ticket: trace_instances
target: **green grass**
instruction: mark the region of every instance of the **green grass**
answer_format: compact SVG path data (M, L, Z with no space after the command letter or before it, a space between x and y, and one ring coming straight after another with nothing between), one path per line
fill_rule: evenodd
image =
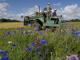
M17 28L5 29L0 29L0 48L3 52L5 50L9 51L4 55L1 55L0 53L0 57L9 56L9 60L10 60L10 58L17 60L22 60L20 59L24 58L24 60L37 60L35 59L43 60L48 60L49 57L49 60L56 60L58 58L59 58L58 60L60 60L63 56L65 59L63 60L66 60L66 56L69 54L78 54L78 52L80 48L79 45L80 47L80 37L78 40L78 36L76 36L71 33L72 30L69 29L72 29L73 28L72 25L63 25L62 28L59 29L63 30L65 29L67 30L68 28L69 32L69 34L64 31L62 32L59 31L61 30L56 31L55 32L55 33L50 31L46 32L47 31L41 31L37 33L33 30L30 29L32 28L25 27L27 28L23 28L23 30L17 30ZM31 44L31 43L37 41L35 40L40 39L41 42L41 40L45 40L47 41L47 45L39 45L39 44L33 47ZM30 51L23 52L25 51L22 49L27 47L25 46L31 46L32 48L32 50ZM33 34L34 34L36 35L31 35L31 33L29 32L23 36L22 34L21 36L21 32L27 31L30 30L31 30ZM43 59L39 58L41 57L35 54L37 53L35 52L39 52L42 53L44 58ZM79 29L74 32L79 31L80 31L80 29L79 25L74 25L74 28L78 28ZM8 43L8 41L12 41L13 44L16 44L16 46L12 46L12 45ZM9 30L10 30L10 34L7 36L4 34ZM17 34L15 35L13 35L13 30L15 30ZM37 50L37 47L40 47L40 50ZM46 49L49 49L49 52L46 52ZM74 37L75 40L71 40L73 39L73 35ZM66 48L68 45L69 49L67 49ZM37 56L35 58L34 55L36 55ZM67 50L65 52L64 49L65 49ZM23 44L21 47L21 43ZM39 33L42 32L42 34ZM1 37L4 36L4 38ZM20 48L20 50L17 49ZM67 26L66 28L64 27ZM6 29L7 31L5 31ZM52 51L52 55L51 53ZM72 27L69 27L70 26ZM76 42L78 43L75 43ZM63 47L64 46L66 47Z

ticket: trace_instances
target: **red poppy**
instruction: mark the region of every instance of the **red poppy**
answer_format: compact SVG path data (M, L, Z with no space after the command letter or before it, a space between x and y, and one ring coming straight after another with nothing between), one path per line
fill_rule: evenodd
M26 50L26 48L23 48L23 50Z
M39 42L37 39L36 41L37 45Z

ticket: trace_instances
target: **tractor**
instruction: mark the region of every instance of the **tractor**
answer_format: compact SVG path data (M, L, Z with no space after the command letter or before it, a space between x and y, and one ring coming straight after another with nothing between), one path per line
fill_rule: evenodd
M24 19L24 25L27 26L31 27L33 29L39 29L37 30L48 28L46 27L51 27L52 25L53 28L58 27L60 27L62 21L61 16L62 18L62 14L60 17L52 17L51 15L49 19L47 19L47 12L42 11L44 12L40 12L40 5L39 7L39 12L33 12L35 13L29 16L25 16ZM33 16L32 17L32 15L33 15Z

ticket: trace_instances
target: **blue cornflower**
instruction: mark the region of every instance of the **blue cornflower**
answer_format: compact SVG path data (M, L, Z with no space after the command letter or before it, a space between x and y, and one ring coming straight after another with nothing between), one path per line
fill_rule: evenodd
M0 54L1 52L3 50L0 50Z
M7 31L6 29L5 31Z
M4 38L4 36L1 37Z
M16 29L19 30L20 30L20 28Z
M16 44L13 44L11 43L12 46L16 46Z
M24 60L23 57L22 60Z
M31 50L32 48L33 47L27 46L28 50Z
M35 29L35 31L40 31L37 29Z
M66 49L63 50L66 51Z
M14 33L17 31L13 30Z
M48 50L50 49L46 49L46 52L50 51Z
M42 32L39 33L42 34Z
M43 59L43 55L41 54L39 55L41 59Z
M21 27L21 30L23 30L23 27Z
M37 47L37 50L41 49L39 48L41 47Z
M66 48L67 49L69 49L68 45Z
M41 43L46 43L46 40L42 40Z
M31 46L35 46L35 42L30 43L33 45Z
M40 52L37 52L36 55L40 55Z
M39 38L38 41L40 41Z
M13 34L16 35L16 33Z
M4 50L6 51L1 51L1 53L0 51L1 55L5 55L8 51Z
M8 60L9 57L7 56L5 56L0 59L2 60Z
M17 49L20 50L20 48Z
M77 35L80 37L80 34Z
M7 33L10 34L9 30Z
M72 34L75 34L75 32L72 32Z
M49 60L49 57L48 58Z
M78 34L80 34L80 31L77 31Z
M10 31L9 29L8 31Z
M27 23L24 24L27 25Z
M41 45L42 45L42 43L38 43Z
M66 32L69 33L69 31Z

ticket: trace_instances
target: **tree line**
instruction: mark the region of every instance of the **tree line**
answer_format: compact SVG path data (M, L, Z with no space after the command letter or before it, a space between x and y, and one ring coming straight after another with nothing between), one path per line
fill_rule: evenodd
M64 20L62 21L69 22L80 22L80 19L74 19L70 20Z
M14 20L2 18L1 20L0 18L0 22L20 22L22 21Z

